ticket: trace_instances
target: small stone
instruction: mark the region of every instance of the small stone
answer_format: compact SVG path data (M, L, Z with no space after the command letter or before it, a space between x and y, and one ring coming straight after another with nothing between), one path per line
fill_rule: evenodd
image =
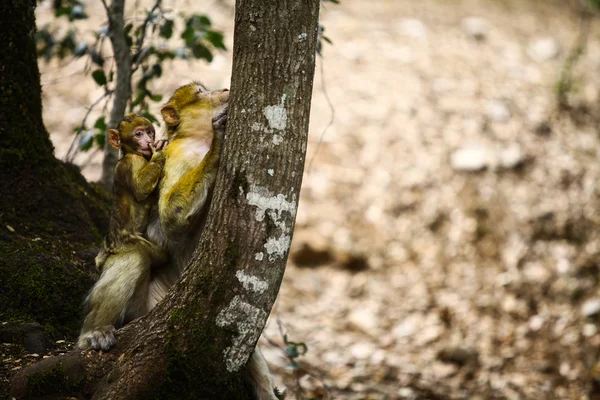
M413 399L417 397L413 389L409 388L400 388L397 393L398 397L402 398L403 399Z
M421 38L426 38L427 34L427 29L424 23L420 20L411 18L407 18L400 21L400 26L402 31L404 35L414 38L423 39Z
M351 348L350 352L353 357L357 359L363 360L367 359L371 357L375 351L374 345L368 342L355 343Z
M514 144L500 152L499 159L501 167L508 169L513 169L523 164L525 158L523 152L518 144Z
M533 315L529 320L529 329L534 332L539 331L542 327L543 326L545 321L544 318L539 315Z
M560 50L558 42L554 38L549 37L545 38L541 38L536 40L529 45L527 51L528 56L535 61L539 62L543 62L551 60L557 57Z
M598 330L595 324L590 324L588 323L583 326L582 332L585 337L591 337L597 334Z
M499 122L505 122L509 120L511 116L510 112L507 105L503 101L497 100L492 100L487 103L486 108L486 113L488 117L494 121Z
M431 325L421 330L418 335L416 335L414 342L417 346L421 346L426 345L435 341L441 336L443 332L443 328L439 325Z
M458 171L476 172L484 169L488 166L489 156L487 149L481 146L462 147L451 154L450 161L452 168Z
M461 26L464 32L471 38L479 41L484 39L487 35L489 29L487 21L484 18L471 16L473 17L464 18L461 22Z
M581 308L581 312L584 316L589 317L599 313L600 311L600 299L598 298L594 298L596 299L592 299L585 301Z
M364 333L374 336L378 333L378 320L376 314L373 310L366 308L360 308L352 311L348 317L349 323L352 327L361 331Z
M397 338L403 338L408 337L412 335L416 332L418 326L421 322L421 318L416 315L410 315L397 325L392 331L393 336Z

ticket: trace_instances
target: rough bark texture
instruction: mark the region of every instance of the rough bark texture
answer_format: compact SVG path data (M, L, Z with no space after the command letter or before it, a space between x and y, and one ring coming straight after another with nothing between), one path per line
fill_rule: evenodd
M113 0L110 6L108 15L109 21L109 34L113 49L117 71L116 76L116 86L113 94L114 98L113 104L108 123L108 128L115 129L124 116L126 109L127 103L131 95L131 55L129 47L126 40L124 29L124 14L125 0ZM106 139L105 150L105 155L103 160L102 169L101 184L108 188L112 187L114 176L114 171L118 158L118 151L111 147Z
M84 397L119 399L246 399L248 395L241 379L241 373L258 339L277 294L284 270L293 229L301 182L306 147L316 47L319 1L284 1L244 0L237 3L236 12L231 106L224 151L206 231L190 265L175 288L150 314L128 325L120 331L117 347L104 356L94 352L75 352L66 360L48 359L37 364L36 382L51 370L63 375L62 392ZM12 393L21 396L31 391L31 372L26 370L18 374L13 381ZM35 393L48 393L51 387L38 385Z
M64 164L53 157L53 148L42 120L41 89L35 46L35 0L6 0L1 2L0 42L2 46L0 53L0 319L27 322L36 321L53 329L53 333L61 335L75 334L80 318L81 300L93 279L86 272L79 253L101 239L102 233L99 227L105 226L108 220L108 204L103 204L102 198L83 178L75 167Z

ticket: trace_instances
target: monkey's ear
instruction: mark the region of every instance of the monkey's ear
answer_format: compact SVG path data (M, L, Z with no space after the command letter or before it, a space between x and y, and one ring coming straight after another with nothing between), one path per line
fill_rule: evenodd
M175 108L172 106L166 105L168 106L164 106L161 110L161 113L164 120L168 125L175 125L179 123L179 116Z
M108 132L108 141L111 146L117 149L121 149L121 143L119 134L118 130L114 129L109 129Z

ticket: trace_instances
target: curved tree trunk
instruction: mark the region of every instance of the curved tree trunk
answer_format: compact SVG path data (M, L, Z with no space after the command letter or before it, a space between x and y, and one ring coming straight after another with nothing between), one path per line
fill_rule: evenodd
M191 262L180 281L151 313L129 324L119 332L117 347L106 354L74 351L65 357L45 360L18 374L12 381L12 394L17 397L31 393L48 394L58 386L62 393L86 397L118 399L170 398L185 399L243 399L249 397L241 379L241 373L258 340L278 291L285 267L293 230L304 164L316 49L319 0L295 1L238 0L236 7L233 72L229 119L224 150L206 230Z

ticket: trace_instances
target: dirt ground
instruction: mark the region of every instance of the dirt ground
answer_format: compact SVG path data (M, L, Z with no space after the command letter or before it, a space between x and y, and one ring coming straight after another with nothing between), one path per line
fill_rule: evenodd
M577 80L568 100L579 109L572 113L557 113L556 86L562 65L578 33L578 16L561 2L513 0L341 0L341 5L323 6L321 19L334 46L326 45L315 79L307 164L290 262L265 337L281 345L277 318L284 324L290 340L307 343L308 352L300 358L302 370L295 376L279 348L264 342L264 352L280 382L292 394L300 383L305 397L351 399L583 399L599 397L600 249L599 122L583 108L597 109L600 84L600 43L597 29L592 30L588 48L574 72ZM63 157L88 106L101 94L89 77L81 76L82 62L41 64L45 123L55 144L57 157ZM178 85L199 78L212 88L229 85L231 52L219 54L212 64L177 61L154 89L168 96ZM229 2L164 1L167 8L208 13L232 44L233 8ZM99 178L101 155L80 154L76 160L89 180ZM334 123L326 132L316 157L314 151L333 112L326 101L325 88L335 111ZM51 21L48 3L38 8L38 24ZM88 14L102 16L101 5L89 1Z

